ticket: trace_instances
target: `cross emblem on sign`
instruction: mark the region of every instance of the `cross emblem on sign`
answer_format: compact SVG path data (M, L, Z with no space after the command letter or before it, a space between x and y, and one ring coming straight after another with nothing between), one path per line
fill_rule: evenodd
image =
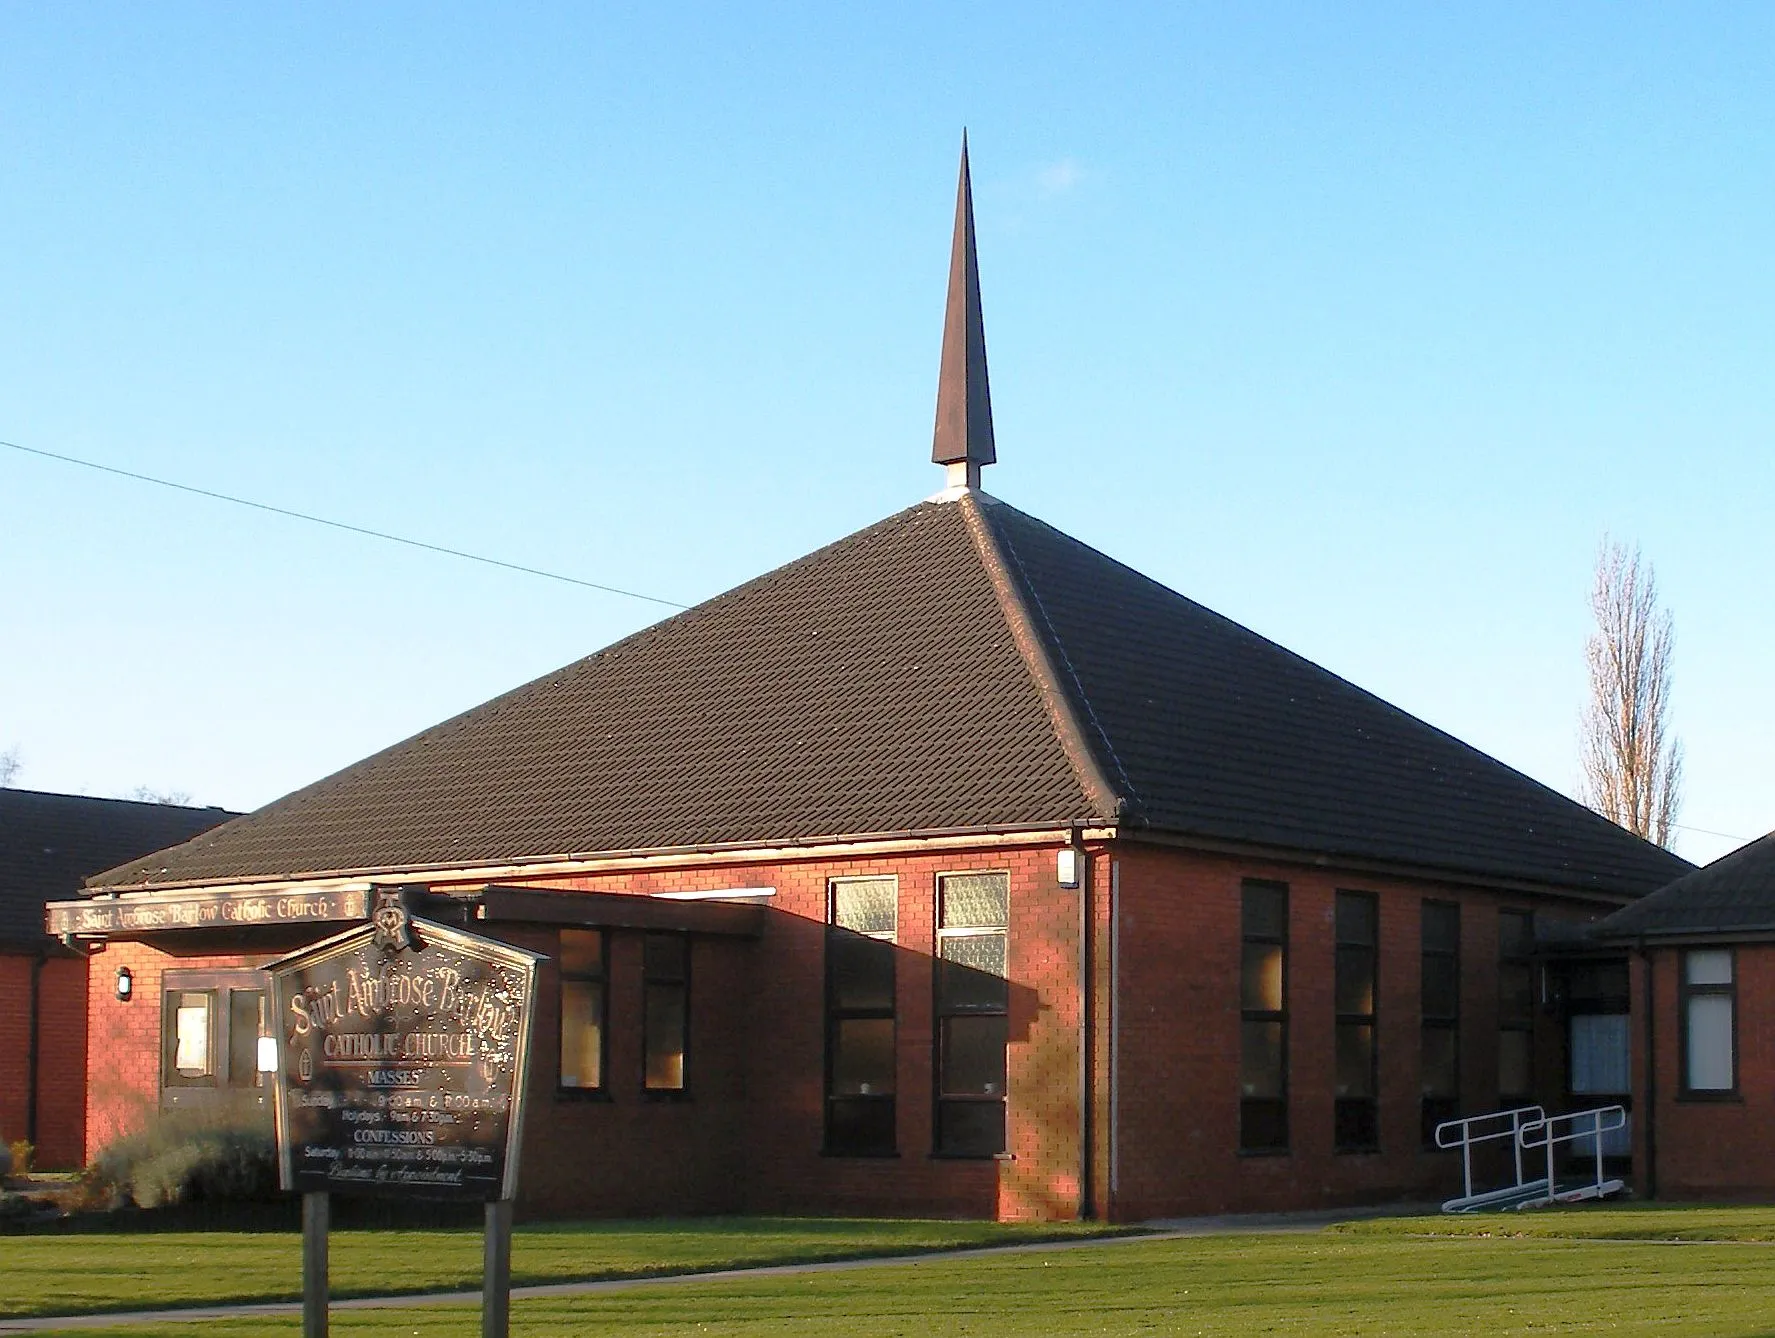
M375 945L392 951L406 950L412 946L410 918L400 889L377 889L375 906L370 917L375 929Z

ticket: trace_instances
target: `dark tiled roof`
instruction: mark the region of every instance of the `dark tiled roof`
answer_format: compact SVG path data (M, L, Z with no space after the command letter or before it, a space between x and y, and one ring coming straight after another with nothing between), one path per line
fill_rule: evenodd
M921 504L425 732L180 848L109 874L106 884L190 881L467 862L497 863L556 854L800 839L840 834L1003 826L1092 817L1030 671L1014 642L961 506Z
M404 742L214 832L96 880L112 886L345 872L869 834L1053 825L1116 818L1166 832L1440 868L1474 875L1633 895L1663 884L1691 867L1490 758L1005 504L968 498L922 504Z
M220 810L0 788L0 944L35 948L47 941L43 931L45 902L77 896L86 878L119 863L187 839L235 815Z
M1670 883L1640 901L1609 916L1596 927L1597 938L1628 938L1643 934L1681 934L1775 930L1775 833L1770 833Z
M1166 831L1390 861L1518 880L1638 896L1693 867L1679 857L1633 836L1584 807L1335 675L1008 506L986 507L1007 555L1071 670L1080 717L1095 722L1111 783L1128 797L1134 818Z

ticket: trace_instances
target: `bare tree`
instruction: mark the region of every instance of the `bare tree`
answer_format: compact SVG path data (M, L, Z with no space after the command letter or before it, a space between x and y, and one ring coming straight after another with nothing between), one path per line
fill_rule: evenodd
M14 745L10 748L0 752L0 787L9 786L20 769L21 765L18 745Z
M1671 613L1658 607L1654 571L1636 546L1630 549L1605 537L1598 553L1591 602L1597 625L1586 646L1590 691L1583 717L1582 760L1586 803L1600 814L1644 838L1666 846L1680 802L1682 749L1668 729L1673 629Z
M177 806L189 806L192 798L190 792L158 789L145 785L138 785L123 797L134 801Z

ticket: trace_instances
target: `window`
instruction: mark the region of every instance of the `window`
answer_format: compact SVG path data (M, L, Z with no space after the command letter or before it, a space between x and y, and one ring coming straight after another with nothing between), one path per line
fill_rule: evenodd
M1680 990L1682 1062L1682 1095L1692 1097L1728 1097L1736 1094L1735 994L1734 956L1731 949L1692 950L1682 953Z
M1618 1104L1631 1111L1630 982L1626 959L1597 959L1564 961L1558 978L1564 986L1567 1015L1567 1109L1572 1111ZM1602 1132L1600 1151L1604 1157L1624 1160L1631 1157L1631 1126L1626 1122L1619 1128ZM1578 1137L1569 1148L1574 1158L1594 1157L1598 1149L1595 1137Z
M603 1091L606 1062L607 971L605 935L599 930L562 929L559 944L560 1006L558 1086L565 1091Z
M175 970L166 972L162 980L161 1053L162 1104L174 1107L220 1100L230 1092L250 1092L262 1103L267 1079L258 1069L259 1038L269 1035L264 975L256 971L197 971Z
M1458 1117L1460 1102L1460 1058L1459 1035L1460 991L1460 906L1453 903L1424 901L1421 910L1421 975L1420 998L1421 1038L1420 1077L1421 1101L1421 1135L1425 1147L1435 1147L1435 1130L1440 1123Z
M1335 1075L1334 1144L1338 1151L1372 1151L1378 1147L1378 1067L1376 1002L1378 901L1373 894L1339 891L1335 901Z
M970 873L940 876L938 891L938 957L936 982L937 1068L936 1153L953 1156L991 1156L1005 1151L1008 1020L1007 942L1009 877L1008 873Z
M1283 1152L1289 1147L1287 1092L1287 948L1288 888L1285 884L1247 881L1242 888L1240 1147L1243 1152Z
M1629 975L1626 960L1597 960L1569 962L1565 971L1568 1024L1568 1091L1573 1096L1609 1097L1611 1103L1627 1101L1630 1095Z
M1498 1090L1500 1105L1525 1104L1532 1100L1534 1000L1532 972L1532 956L1534 936L1532 912L1500 911L1499 926L1499 1011Z
M689 938L679 933L647 933L644 940L643 980L644 996L644 1091L656 1093L683 1093L686 1089L688 1033Z
M826 959L827 1058L825 1144L828 1153L843 1155L892 1155L896 1150L896 982L894 942L897 928L897 881L893 876L834 880L829 884Z
M170 1018L167 1081L172 1084L215 1086L214 1058L216 1025L214 991L167 991L166 1012Z

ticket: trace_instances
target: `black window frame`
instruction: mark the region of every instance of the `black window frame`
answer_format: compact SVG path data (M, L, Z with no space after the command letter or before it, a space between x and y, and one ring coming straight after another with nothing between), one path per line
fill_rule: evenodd
M570 1099L610 1099L610 967L611 933L607 929L588 926L575 926L559 929L557 937L557 1005L556 1092L559 1097ZM565 1081L566 987L569 982L577 984L596 984L598 1004L598 1081L594 1084L569 1084ZM593 972L566 969L565 935L570 934L596 935L599 940L597 971Z
M1500 908L1498 915L1498 1038L1499 1061L1496 1077L1498 1107L1533 1104L1535 1096L1535 979L1533 949L1535 938L1535 913L1531 910ZM1520 1092L1504 1088L1503 1056L1505 1035L1523 1035L1526 1086ZM1505 984L1506 972L1525 972L1526 1004L1520 1014L1508 1012L1509 997ZM1514 920L1522 924L1521 942L1525 945L1520 952L1512 951L1512 935L1506 932L1505 925Z
M994 1160L1009 1155L1008 1097L1009 1081L1009 957L1011 906L1011 877L1008 868L948 870L935 876L933 1003L932 1157L961 1160ZM949 1038L956 1025L981 1020L995 1025L1003 1037L997 1093L954 1092L945 1087L951 1051L960 1048ZM993 926L948 925L948 882L963 879L995 878L1004 881L1004 924ZM1002 941L1005 970L997 985L981 989L981 981L994 975L947 956L945 945L968 938L994 937ZM982 1128L999 1136L970 1143L966 1137ZM989 1151L985 1144L996 1141Z
M1437 1125L1459 1117L1462 1106L1463 1080L1461 1033L1461 987L1462 907L1459 901L1424 899L1420 906L1420 1116L1422 1145L1428 1150L1436 1149L1435 1132ZM1433 1043L1439 1046L1445 1041L1452 1058L1454 1089L1453 1094L1431 1094L1428 1084L1429 1058ZM1452 1002L1452 1011L1440 1011L1432 1007L1437 993L1445 993ZM1440 917L1451 917L1443 927L1452 927L1452 935L1433 932L1433 921ZM1447 984L1439 990L1433 982L1438 971L1447 975Z
M822 1155L838 1157L894 1157L898 1155L898 986L897 955L899 884L897 875L871 874L828 879L824 946L825 968L825 1012ZM889 1026L889 1090L882 1092L838 1092L840 1034L847 1023L887 1022ZM886 930L860 930L840 924L840 889L862 883L885 884L892 888L895 908L893 928ZM837 973L848 963L873 960L884 978L886 1003L874 1005L843 1004Z
M1379 1013L1380 977L1380 907L1377 893L1339 888L1334 895L1334 1104L1333 1145L1337 1153L1372 1153L1380 1151L1379 1107L1380 1043ZM1341 1053L1347 1034L1363 1031L1368 1032L1368 1095L1348 1096L1337 1092L1342 1068ZM1360 1012L1343 1008L1347 963L1364 963L1368 985L1368 1011ZM1366 908L1367 940L1352 937L1355 925L1347 922L1346 911Z
M1290 1152L1289 977L1290 888L1286 882L1248 878L1241 882L1240 988L1239 1155L1286 1155ZM1277 1087L1279 1096L1255 1098L1245 1095L1244 1084L1248 1026L1279 1027ZM1278 1009L1253 1009L1245 1006L1251 983L1247 978L1246 947L1252 944L1280 949ZM1275 897L1268 916L1254 915L1254 898ZM1273 933L1253 926L1265 918L1280 927Z
M265 1104L269 1090L269 1076L257 1070L257 1039L271 1035L269 974L251 967L216 970L175 968L162 972L159 987L160 1014L159 1104L166 1109L225 1101L249 1092L258 1104ZM180 1076L172 1065L176 1054L176 1005L171 1004L174 995L201 994L207 997L209 1073L196 1077ZM235 1063L239 1050L234 1033L236 994L254 994L259 997L258 1018L253 1046L244 1048L245 1063Z
M643 934L641 1088L643 1098L654 1100L688 1100L691 1095L691 1079L693 1074L691 1009L692 955L693 937L687 931L649 930ZM674 1084L653 1082L652 1073L656 996L676 996L679 1025L677 1029L678 1081ZM650 948L668 944L675 948L678 958L674 968L662 970Z
M1738 971L1736 949L1729 945L1683 948L1677 955L1679 1071L1678 1099L1685 1102L1737 1102L1742 1100L1739 1043ZM1732 1084L1725 1088L1696 1088L1691 1085L1690 1042L1690 1012L1692 1001L1701 997L1726 998L1730 1005L1730 1028ZM1694 984L1689 981L1689 958L1702 953L1720 953L1726 955L1731 975L1729 982Z

